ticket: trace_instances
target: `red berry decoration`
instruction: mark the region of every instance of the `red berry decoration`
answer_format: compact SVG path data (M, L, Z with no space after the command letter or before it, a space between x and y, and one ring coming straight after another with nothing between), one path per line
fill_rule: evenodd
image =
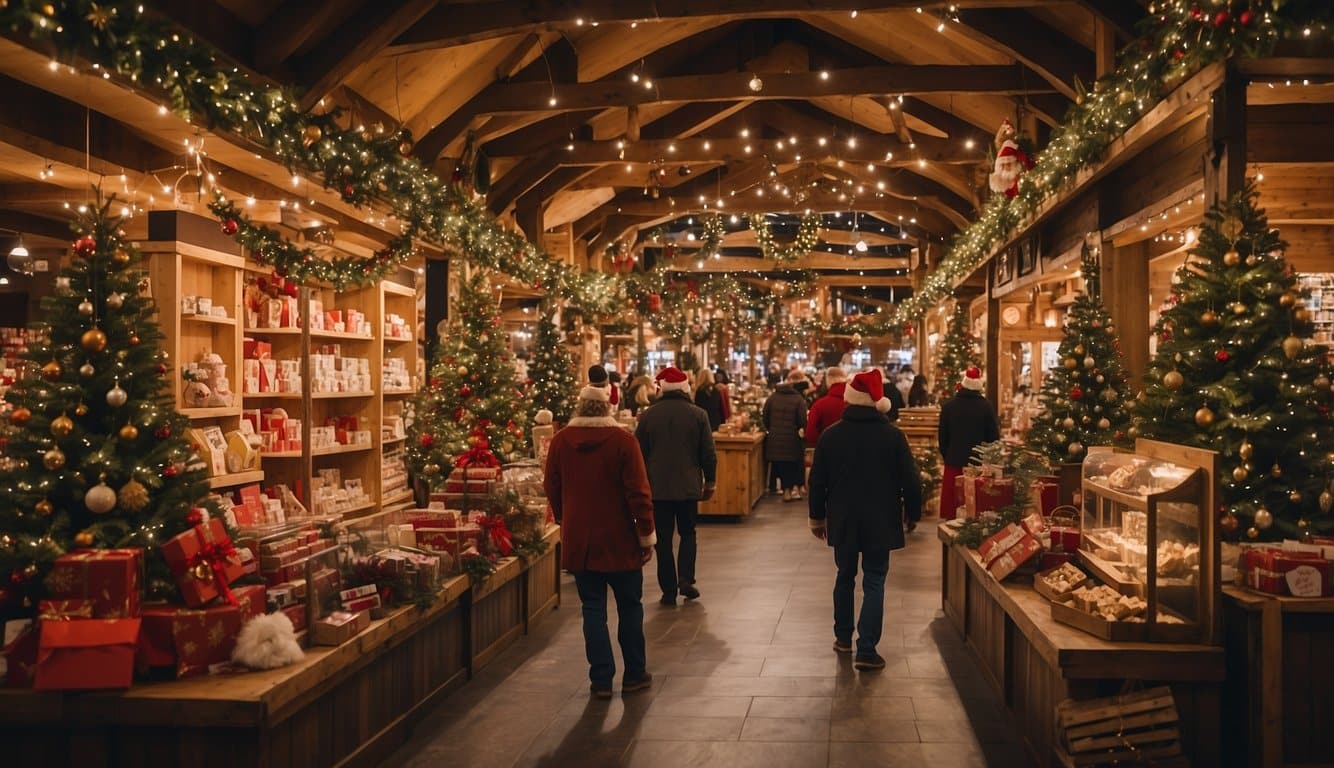
M1216 27L1223 27L1231 21L1231 15L1226 9L1218 12L1214 19L1214 23Z
M1076 385L1069 390L1069 397L1073 400L1082 400L1084 393L1080 386Z
M187 514L186 521L190 526L197 526L203 523L203 509L196 507L190 509Z
M1217 361L1221 363L1226 363L1230 358L1230 354L1225 350L1221 349L1217 351L1215 356Z
M168 478L173 477L177 475L178 471L175 464L170 464L163 468L163 476Z
M420 445L423 449L430 449L434 444L434 437L430 434L422 434L419 441Z
M91 258L95 253L97 246L96 240L89 236L84 236L74 241L74 249L77 255L84 258Z
M224 234L228 236L233 236L239 231L239 223L234 219L228 218L221 223L221 229Z

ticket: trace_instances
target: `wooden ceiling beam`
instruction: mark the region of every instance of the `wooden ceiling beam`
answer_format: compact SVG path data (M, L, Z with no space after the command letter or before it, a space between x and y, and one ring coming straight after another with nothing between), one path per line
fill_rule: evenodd
M1077 76L1085 82L1092 82L1094 73L1094 53L1034 16L1017 9L961 9L958 14L965 31L971 30L1013 56L1040 75L1060 93L1071 99L1075 99L1074 81Z
M829 287L835 287L858 288L863 286L872 287L911 287L912 282L910 276L868 276L846 275L821 275L816 278L817 284Z
M702 271L717 272L742 271L777 268L788 270L874 270L907 269L909 265L907 257L881 257L865 256L855 259L845 254L838 254L815 250L795 260L778 264L762 257L724 256L704 260L705 266ZM694 266L699 262L693 254L687 253L675 257L664 265L665 269L685 271L701 271Z
M905 97L900 105L895 109L904 111L908 114L944 132L952 139L962 139L972 136L979 136L979 144L985 144L997 127L977 125L915 97Z
M50 218L44 216L23 211L9 210L0 210L0 230L11 230L24 235L42 237L66 242L72 238L72 233L69 221Z
M965 152L959 144L919 136L914 150L884 136L866 135L854 138L851 147L846 140L830 141L822 148L814 135L807 134L800 137L795 147L783 139L783 149L778 149L779 139L711 139L699 138L642 140L637 142L611 141L585 141L565 142L551 153L560 165L599 165L619 163L641 164L662 163L673 165L684 163L726 162L767 157L777 163L801 162L795 159L799 154L803 161L842 160L864 164L871 163L886 167L914 167L922 160L932 163L975 165L980 159L977 152Z
M585 121L600 114L601 110L586 110L578 112L570 112L552 116L515 131L493 139L484 145L485 153L492 158L513 157L528 157L551 149L555 145L567 145L572 132L576 139L585 140L590 138Z
M361 65L383 51L386 46L437 5L437 0L402 0L393 4L366 3L309 52L292 63L297 82L306 89L301 101L301 109L309 109L315 105Z
M151 12L213 46L234 62L251 71L256 71L256 50L251 28L242 20L217 2L201 2L197 0L148 0L146 6Z
M289 0L278 5L269 18L254 31L255 64L262 71L272 73L279 71L282 65L318 32L331 15L343 15L356 6L357 0ZM190 4L200 6L219 5L214 2L200 2L196 0Z
M1092 12L1095 17L1104 21L1113 26L1121 37L1127 40L1132 40L1137 37L1136 27L1141 20L1146 17L1147 11L1138 3L1125 0L1079 0L1079 4Z

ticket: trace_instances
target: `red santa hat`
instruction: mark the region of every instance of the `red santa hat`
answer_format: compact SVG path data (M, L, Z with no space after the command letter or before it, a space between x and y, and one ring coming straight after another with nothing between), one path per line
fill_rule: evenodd
M610 384L609 375L605 368L600 365L594 365L589 368L588 373L589 384L581 389L579 397L583 399L605 402L609 402L613 406L617 406L619 401L618 388Z
M884 383L881 372L875 368L855 375L844 391L844 399L847 404L872 407L883 413L888 412L892 406L891 401L884 396Z
M674 366L669 366L659 371L655 378L658 386L662 392L678 391L688 393L690 388L688 377L678 368Z
M974 391L983 391L985 384L982 378L982 374L979 368L975 366L970 366L965 372L962 382L963 388Z

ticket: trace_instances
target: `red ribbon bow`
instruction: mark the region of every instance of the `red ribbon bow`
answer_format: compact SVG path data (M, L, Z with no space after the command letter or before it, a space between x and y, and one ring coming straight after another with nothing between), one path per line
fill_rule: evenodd
M477 445L458 457L455 462L455 467L501 467L500 462L490 450L486 441L480 441Z
M489 517L481 520L480 525L490 539L495 545L502 557L508 557L513 551L512 536L505 523L504 519L499 517Z
M211 542L207 544L189 560L190 569L195 569L202 565L206 565L217 588L227 603L234 606L238 605L238 601L228 585L225 572L225 565L236 557L236 551L234 546L228 539L221 542Z

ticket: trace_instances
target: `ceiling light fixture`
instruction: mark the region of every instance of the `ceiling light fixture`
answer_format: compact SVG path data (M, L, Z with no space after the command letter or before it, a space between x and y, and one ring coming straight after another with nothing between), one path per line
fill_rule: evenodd
M761 78L757 75L753 75L748 84L749 89L753 92L758 93L763 90L764 84Z

